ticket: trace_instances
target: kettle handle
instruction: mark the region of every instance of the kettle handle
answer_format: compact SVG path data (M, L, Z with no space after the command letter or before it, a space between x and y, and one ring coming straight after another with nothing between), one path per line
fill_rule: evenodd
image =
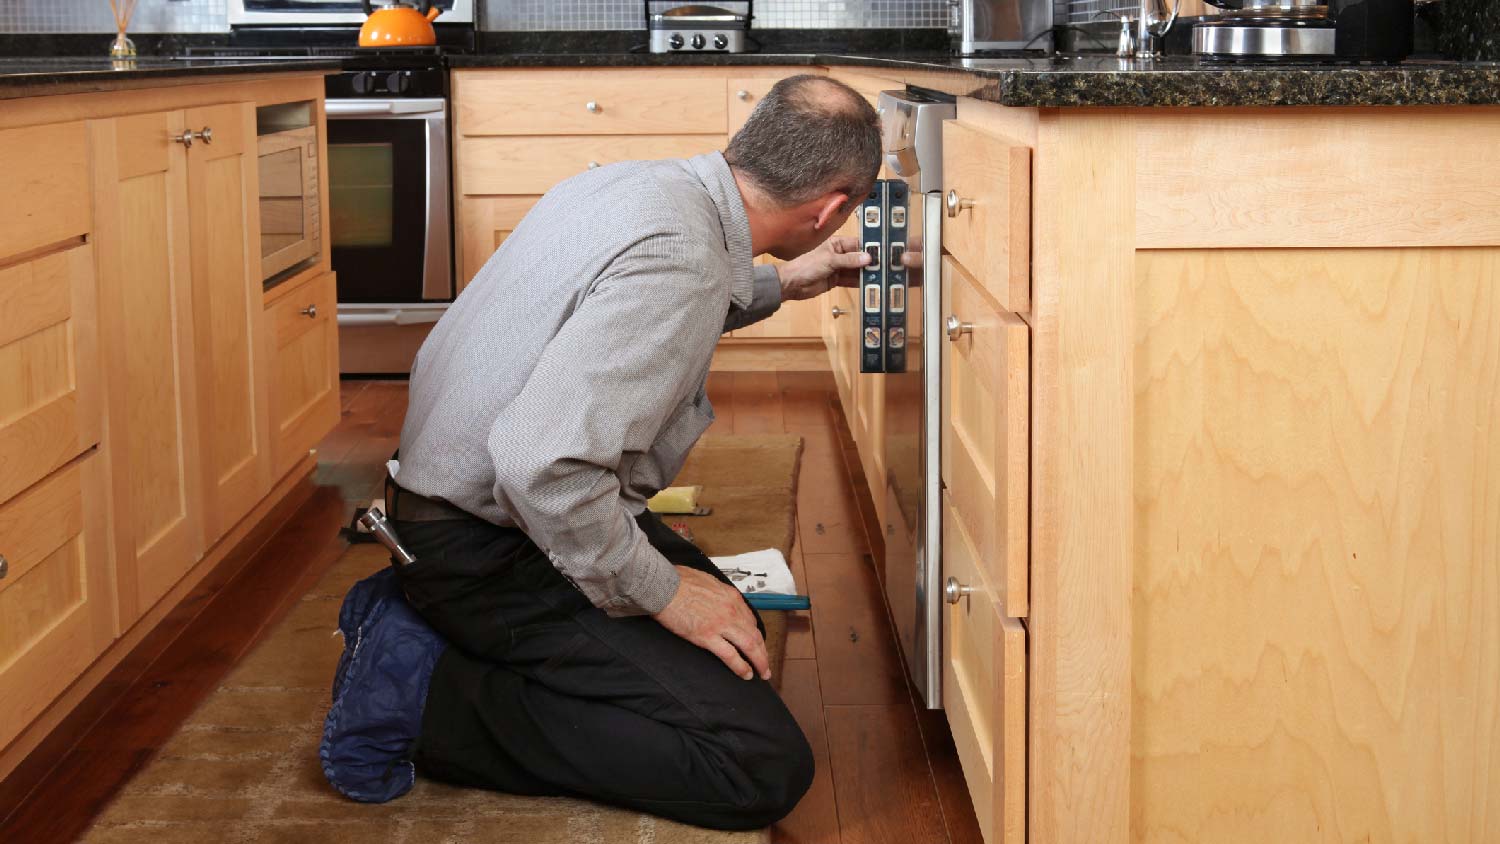
M431 0L419 0L419 7L418 11L425 16L429 13L432 4ZM364 12L367 16L372 15L374 11L370 0L362 0L362 4Z

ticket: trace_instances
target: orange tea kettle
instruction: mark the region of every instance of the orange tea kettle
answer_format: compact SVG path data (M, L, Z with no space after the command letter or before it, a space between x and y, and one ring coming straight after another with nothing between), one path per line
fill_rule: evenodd
M394 2L384 4L378 9L372 8L371 0L362 0L367 19L362 26L359 35L359 46L364 47L392 47L431 46L437 43L436 34L431 22L443 11L429 0L420 0L420 9L408 3Z

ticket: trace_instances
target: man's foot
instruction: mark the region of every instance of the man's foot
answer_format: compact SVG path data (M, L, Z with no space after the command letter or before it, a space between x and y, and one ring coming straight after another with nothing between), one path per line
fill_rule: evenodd
M324 774L338 792L359 802L386 802L407 792L413 785L416 771L412 762L430 680L436 663L448 644L408 606L393 569L385 569L355 584L343 601L339 623L345 646L334 675L332 704L327 716L319 752Z

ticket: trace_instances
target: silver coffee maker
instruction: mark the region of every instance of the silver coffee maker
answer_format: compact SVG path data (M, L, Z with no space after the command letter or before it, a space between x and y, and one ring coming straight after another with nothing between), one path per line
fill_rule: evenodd
M971 55L999 51L1030 51L1051 52L1053 48L1054 0L951 0L951 14L948 28L952 45L959 55Z

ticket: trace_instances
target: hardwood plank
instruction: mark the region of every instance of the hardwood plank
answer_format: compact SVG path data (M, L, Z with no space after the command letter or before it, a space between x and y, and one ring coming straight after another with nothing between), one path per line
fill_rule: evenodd
M805 556L818 663L826 704L868 704L910 702L906 676L897 651L884 598L868 557L856 554L809 554Z
M845 471L838 464L806 461L801 469L797 504L799 537L805 554L852 553L866 553L868 547L850 479Z
M810 611L788 612L786 648L786 659L816 658L816 650L812 624L812 616ZM789 563L797 587L804 594L808 593L807 579L804 558L800 543L796 542L794 537L794 542Z
M933 776L949 844L984 844L979 825L945 712L918 706L916 712L925 750Z
M734 434L753 434L782 433L784 428L782 401L775 372L740 372L735 374L734 404L735 408Z
M705 391L716 417L706 433L720 435L733 433L734 417L734 390L736 373L715 371L709 373L705 387Z
M835 795L839 808L841 834L844 844L915 844L947 841L941 810L915 718L909 702L894 705L824 706Z
M806 659L787 659L782 670L781 695L809 741L817 768L812 786L792 813L771 828L772 841L781 844L836 844L840 841L839 818L835 797L817 666L815 661Z

